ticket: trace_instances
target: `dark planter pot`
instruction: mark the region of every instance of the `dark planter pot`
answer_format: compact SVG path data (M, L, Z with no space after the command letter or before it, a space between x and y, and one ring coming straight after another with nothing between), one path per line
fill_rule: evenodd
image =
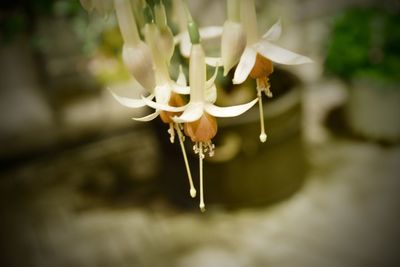
M299 83L296 77L289 73L277 70L271 81L275 96L271 99L264 99L264 112L266 128L268 139L266 143L259 143L259 127L258 107L256 106L242 116L228 119L220 119L218 133L214 141L216 148L215 156L211 158L206 158L204 165L204 190L206 207L210 209L217 206L230 209L264 206L284 200L294 194L302 185L307 167L301 133L301 123L302 113ZM158 129L163 150L165 152L160 180L169 200L182 207L198 208L198 198L192 199L189 195L189 188L182 156L178 144L170 144L166 135L166 126L157 125L157 128L162 127L165 131ZM186 140L187 148L193 178L198 191L198 156L192 153L192 143Z

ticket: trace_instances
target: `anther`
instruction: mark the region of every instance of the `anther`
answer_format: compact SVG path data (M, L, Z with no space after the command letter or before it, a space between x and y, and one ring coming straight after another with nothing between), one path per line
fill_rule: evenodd
M173 123L170 123L169 126L168 132L170 136L170 142L173 143L174 143L175 137L175 133Z

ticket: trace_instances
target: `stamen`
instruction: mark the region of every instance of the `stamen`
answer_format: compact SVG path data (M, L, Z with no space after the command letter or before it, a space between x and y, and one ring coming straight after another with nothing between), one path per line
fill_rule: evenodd
M261 142L265 142L267 138L267 136L265 132L264 123L264 116L262 100L262 92L265 87L261 85L261 83L258 78L257 81L257 93L259 105L259 113L260 120L261 132L259 137Z
M173 123L169 123L169 127L168 132L170 136L170 142L173 143L174 143L175 138L175 134L174 127Z
M179 124L175 124L175 128L177 132L182 152L184 159L185 164L189 182L190 186L190 194L192 198L195 198L196 194L196 190L194 186L193 182L189 165L185 149L184 144L184 136L182 133L180 128L181 128Z
M198 143L199 153L199 161L200 179L200 202L199 207L201 211L201 212L205 212L204 196L203 191L203 160L204 156L203 151L203 143L201 142Z
M205 151L208 151L209 152L209 156L212 157L214 156L214 152L215 146L211 141L211 140L207 142L206 145L207 147Z
M273 95L270 89L269 79L266 76L264 86L265 86L264 91L267 97L268 96L270 98L274 97L273 96Z

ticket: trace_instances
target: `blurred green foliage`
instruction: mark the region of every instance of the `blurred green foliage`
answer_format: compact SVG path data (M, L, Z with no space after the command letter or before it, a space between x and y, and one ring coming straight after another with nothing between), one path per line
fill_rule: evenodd
M76 16L82 9L78 0L37 0L33 1L27 0L21 0L17 1L3 1L0 5L0 44L6 44L12 41L21 34L29 32L34 28L36 20L40 17L50 17L54 15L61 15L71 17Z
M345 11L336 18L334 24L330 39L329 40L327 56L325 63L326 71L330 74L336 75L346 80L350 80L355 77L370 78L378 80L381 82L390 83L400 82L400 14L393 14L379 8L359 9L354 8Z

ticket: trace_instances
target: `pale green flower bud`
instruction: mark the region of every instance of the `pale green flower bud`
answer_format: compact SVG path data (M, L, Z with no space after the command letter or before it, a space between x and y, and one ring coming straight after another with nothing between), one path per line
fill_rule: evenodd
M155 4L154 10L156 23L159 30L159 39L158 41L159 45L159 49L164 52L163 53L164 60L169 64L174 52L174 38L171 30L168 26L167 23L167 19L164 5L161 3L156 5Z
M152 93L154 89L155 85L155 78L153 58L150 50L146 43L140 41L137 45L132 45L124 44L123 49L122 56L124 63L134 77L148 92Z
M236 22L230 21L229 20L224 23L223 32L221 40L221 57L224 68L224 75L227 75L230 69L236 65L239 61L242 54L246 46L246 35L241 24Z

